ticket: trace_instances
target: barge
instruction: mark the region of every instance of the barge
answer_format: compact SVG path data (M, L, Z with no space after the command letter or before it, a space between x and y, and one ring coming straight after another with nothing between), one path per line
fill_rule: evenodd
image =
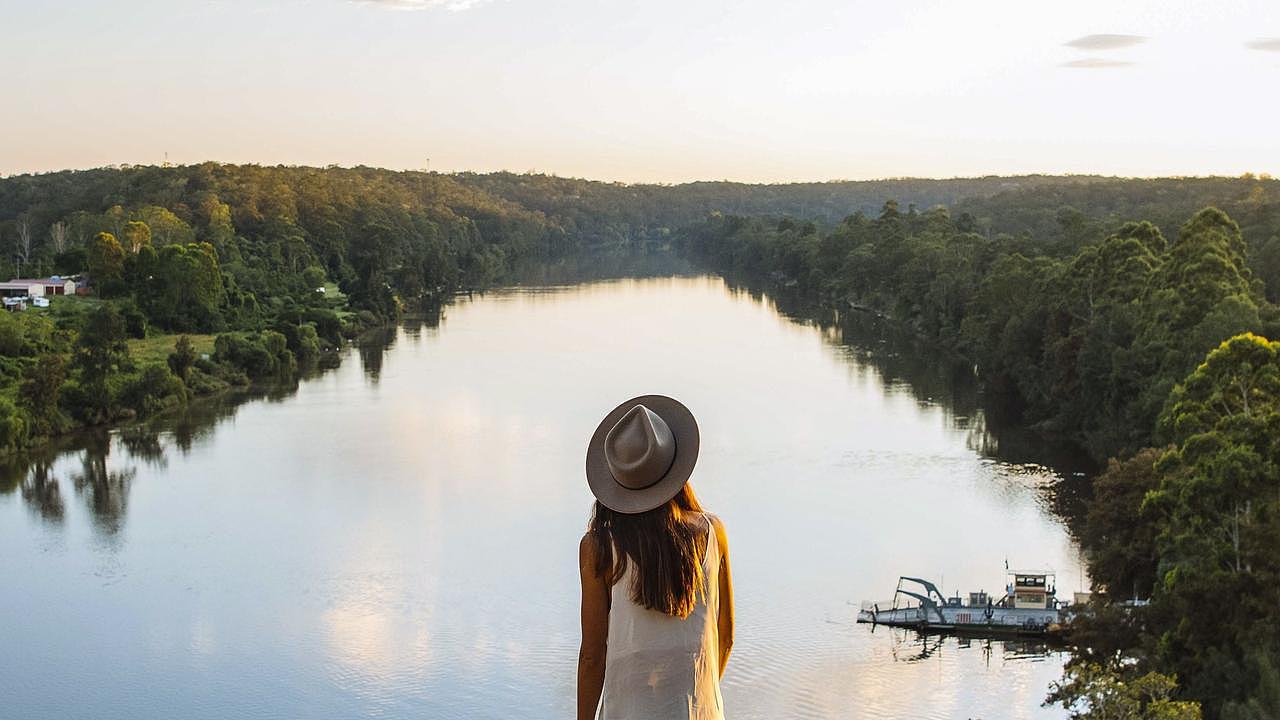
M1075 605L1057 599L1054 573L1010 572L1004 595L996 599L984 591L968 593L967 598L956 595L947 598L932 581L920 578L900 576L893 600L884 603L864 601L857 619L859 623L916 629L923 632L949 632L980 635L1016 635L1039 636L1059 633L1068 625L1074 612ZM1077 593L1074 599L1076 605L1087 601L1087 593Z

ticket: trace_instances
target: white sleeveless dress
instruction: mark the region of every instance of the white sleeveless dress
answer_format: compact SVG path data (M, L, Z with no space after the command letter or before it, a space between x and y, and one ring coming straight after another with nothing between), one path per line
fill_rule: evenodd
M720 552L713 525L709 530L703 570L706 580L706 594L687 618L681 619L639 606L630 596L631 579L635 571L634 563L629 563L624 575L612 588L603 692L598 718L604 720L723 720L723 705L719 682L718 611Z

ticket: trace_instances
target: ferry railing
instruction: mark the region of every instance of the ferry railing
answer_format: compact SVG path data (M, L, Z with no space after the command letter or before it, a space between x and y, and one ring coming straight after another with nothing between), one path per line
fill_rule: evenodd
M914 609L919 607L919 603L915 601L905 601L898 599L896 603L892 598L888 600L870 601L862 601L859 606L861 611L876 612L880 612L898 609Z

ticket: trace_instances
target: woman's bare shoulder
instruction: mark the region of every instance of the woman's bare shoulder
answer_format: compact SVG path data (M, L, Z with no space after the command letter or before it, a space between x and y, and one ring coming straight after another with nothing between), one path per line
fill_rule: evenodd
M724 524L719 515L708 511L703 511L702 515L718 532L722 532L724 528Z
M595 535L592 531L588 530L581 538L579 546L579 554L580 562L585 565L589 563L593 565L598 552L598 544Z
M727 535L724 523L718 515L708 512L704 512L703 515L707 519L716 535L717 541L722 553L727 550Z

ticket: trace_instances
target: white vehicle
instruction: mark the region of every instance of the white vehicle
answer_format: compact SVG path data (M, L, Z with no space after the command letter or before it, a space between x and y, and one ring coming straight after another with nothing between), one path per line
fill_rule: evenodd
M50 305L50 298L42 296L38 296L31 299L34 307L41 308L48 308Z

